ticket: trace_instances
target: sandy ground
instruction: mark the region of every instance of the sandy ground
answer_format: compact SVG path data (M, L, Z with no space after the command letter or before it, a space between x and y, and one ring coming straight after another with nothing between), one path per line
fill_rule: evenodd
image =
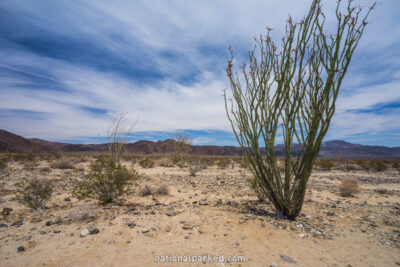
M32 169L19 162L12 162L6 171L1 174L0 197L1 209L8 207L13 209L9 215L0 215L0 266L204 266L319 266L399 266L400 257L400 175L398 170L390 169L384 172L348 171L313 171L302 213L295 222L276 218L269 203L260 203L246 184L246 178L251 174L237 164L226 167L210 166L198 172L196 177L189 176L188 168L168 167L156 167L145 169L135 165L142 177L138 184L148 183L154 185L167 184L171 190L168 196L154 195L144 197L135 192L116 203L102 206L94 200L78 200L70 195L70 181L88 171L89 162L74 163L76 169L70 170L51 169L47 174L39 170L51 164L47 161L41 160ZM54 183L54 193L46 209L40 212L31 210L15 201L13 192L15 182L34 175L51 179ZM351 177L360 181L361 191L356 197L343 198L339 196L337 187L342 179ZM190 256L199 262L155 262L156 259L167 260L166 256ZM98 233L80 236L83 229L99 229ZM211 261L214 256L224 256L224 262ZM375 189L387 189L386 193L377 193ZM24 251L18 252L20 246L24 246Z

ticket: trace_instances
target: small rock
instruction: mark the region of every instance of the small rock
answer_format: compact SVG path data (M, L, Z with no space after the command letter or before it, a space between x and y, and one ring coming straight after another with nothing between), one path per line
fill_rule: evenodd
M67 197L63 199L65 200L63 201L69 202L72 200L68 197Z
M2 214L4 216L8 216L11 212L13 209L11 208L5 207L4 209L3 207Z
M133 228L137 225L135 224L137 223L131 222L127 224L128 227Z
M89 230L89 233L90 235L97 234L100 232L98 228L93 228Z
M193 225L190 223L185 223L182 228L182 229L186 230L190 230L193 229Z
M209 205L209 201L208 203L207 199L202 199L199 201L199 205Z
M168 216L176 216L177 215L175 211L167 211L166 214Z
M147 233L151 230L149 229L144 229L146 230L142 230L142 233Z
M18 252L24 252L25 251L25 247L23 246L19 246L17 249Z
M22 225L23 225L23 221L21 220L19 220L14 222L10 225L12 226L19 227Z
M89 230L88 229L84 229L80 232L80 236L83 237L87 236L89 234Z
M8 225L6 224L0 224L0 228L4 227L8 227Z
M278 265L274 263L269 266L271 267L278 267Z
M291 257L284 255L281 254L280 257L285 261L292 264L297 264Z
M48 221L45 223L46 226L50 226L54 223L52 221Z

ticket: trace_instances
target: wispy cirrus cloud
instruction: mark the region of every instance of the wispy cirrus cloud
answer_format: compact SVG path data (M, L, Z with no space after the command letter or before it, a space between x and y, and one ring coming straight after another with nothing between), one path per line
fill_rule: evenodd
M1 1L0 6L0 84L0 127L25 136L59 140L86 140L96 136L103 136L107 128L109 115L121 111L128 111L132 121L138 120L135 130L155 138L167 136L179 129L186 129L199 144L235 144L225 113L221 90L229 86L224 75L225 62L228 57L226 46L233 45L238 62L243 61L247 52L253 45L252 38L265 31L266 26L275 27L274 36L278 37L284 32L284 23L289 13L298 18L307 11L308 4L293 0L282 3L278 1L142 1L120 1L116 4L102 1ZM328 139L340 139L369 144L399 145L400 120L397 115L400 101L400 52L397 48L400 44L400 3L396 0L384 0L371 16L371 22L357 51L341 92L335 117ZM336 1L323 1L326 13L332 12ZM361 5L366 5L372 1L360 0ZM332 21L328 14L328 23Z

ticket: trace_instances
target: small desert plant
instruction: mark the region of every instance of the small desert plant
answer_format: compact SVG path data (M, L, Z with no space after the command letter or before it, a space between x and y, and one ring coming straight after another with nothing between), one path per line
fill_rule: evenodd
M358 193L359 193L360 190L359 183L358 181L351 179L345 179L344 181L343 179L339 187L339 192L342 197L348 197L353 196Z
M218 167L222 169L226 168L229 165L230 161L229 159L225 158L220 158L219 160L218 158L217 165Z
M158 165L162 167L172 167L174 166L171 159L167 157L163 157L165 158L161 158L158 162Z
M141 196L145 196L152 195L154 190L154 188L149 184L145 184L140 187L139 193Z
M143 168L150 168L154 167L155 163L152 159L145 157L147 158L144 158L139 161L139 165Z
M60 159L56 161L51 164L50 166L55 169L73 169L75 168L72 163L68 160L64 159Z
M182 132L177 132L175 138L175 159L174 159L176 163L183 163L184 161L191 149L191 141L187 135L188 134L186 134ZM182 167L181 168L184 166L182 165L181 164Z
M397 169L399 169L400 167L400 163L399 162L395 162L392 164L392 168Z
M331 170L335 165L331 160L327 159L320 159L316 161L316 165L323 170L328 171L326 170Z
M0 158L0 170L5 170L7 168L8 164L8 159L6 158Z
M16 193L16 199L21 203L33 209L42 209L45 207L45 203L51 198L52 191L52 186L50 181L38 179L39 178L32 178L26 181L16 183L17 190Z
M155 193L159 195L169 195L170 190L168 186L168 185L163 184L161 185L160 185L156 188Z
M189 175L193 177L195 177L197 173L198 172L203 169L203 166L198 163L190 163L189 166Z
M91 165L91 169L89 174L85 175L85 179L77 182L72 191L73 195L81 199L88 198L96 198L102 203L107 203L115 201L119 197L128 192L128 184L134 181L138 176L137 172L133 170L130 171L125 167L120 164L115 162L112 158L105 157L99 159Z
M378 161L372 161L373 166L375 171L378 172L382 172L386 170L387 170L387 165L382 161L376 160Z

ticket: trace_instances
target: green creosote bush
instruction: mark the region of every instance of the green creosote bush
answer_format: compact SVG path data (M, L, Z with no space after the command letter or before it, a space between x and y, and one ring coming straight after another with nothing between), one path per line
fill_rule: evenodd
M155 164L155 162L151 159L147 157L145 158L144 158L139 161L139 165L143 168L153 168Z
M98 199L102 204L113 202L119 197L129 192L128 186L138 178L138 173L134 170L129 170L124 166L115 162L112 158L106 157L102 157L97 160L91 165L89 174L85 175L84 179L80 181L77 181L72 191L73 196L80 198L78 199L93 198Z
M26 181L16 183L17 190L16 191L16 198L20 203L25 205L35 210L40 209L44 209L46 203L51 197L53 191L51 182L47 180L35 178L31 178Z

